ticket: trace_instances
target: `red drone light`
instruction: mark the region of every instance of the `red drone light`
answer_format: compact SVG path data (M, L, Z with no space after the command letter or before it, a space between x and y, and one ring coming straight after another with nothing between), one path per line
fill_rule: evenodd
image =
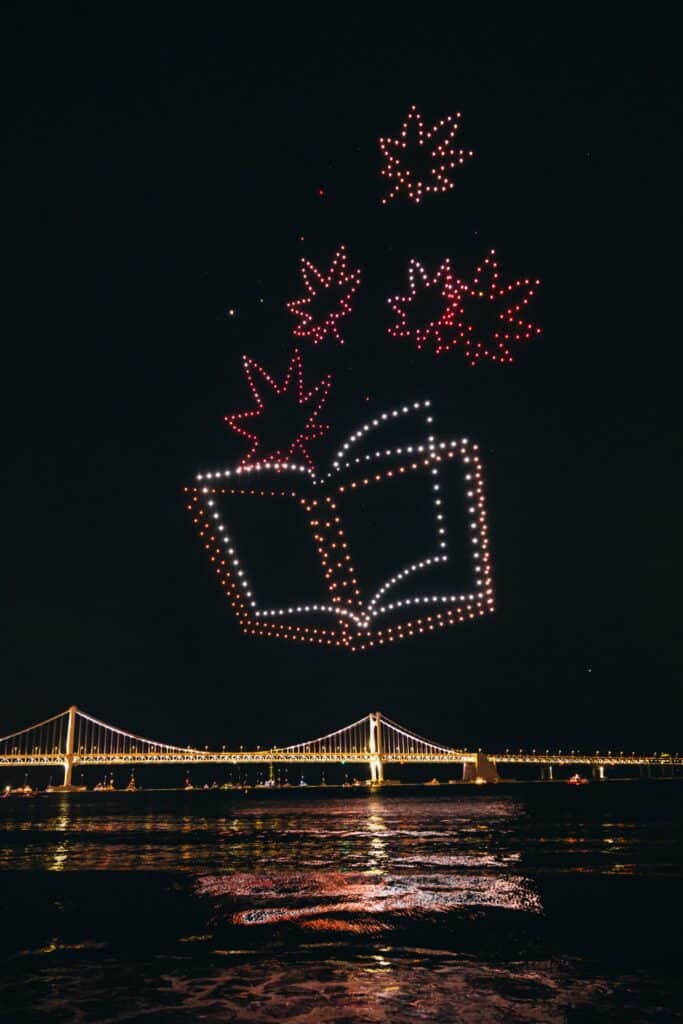
M455 148L454 140L459 128L459 113L443 118L427 129L417 107L412 104L398 138L380 138L379 147L387 163L380 173L390 181L391 190L381 201L386 204L402 192L412 201L419 203L425 194L446 192L454 187L452 171L473 156L473 152Z
M414 259L410 261L408 269L409 291L407 295L389 297L388 302L397 319L387 330L390 336L413 339L419 349L430 340L435 343L437 351L441 351L447 344L448 332L452 328L457 291L456 284L450 264L450 260L446 258L431 279L420 262Z
M308 443L322 436L329 427L319 422L318 416L327 399L331 385L331 374L327 374L319 383L308 391L304 387L302 358L298 350L294 349L283 381L279 384L258 364L248 356L243 357L244 372L256 404L255 409L229 414L223 417L232 430L250 440L251 447L240 464L247 465L255 459L287 462L299 453L312 469L313 461L307 449ZM264 444L261 437L267 426L268 414L277 399L287 398L287 412L298 414L298 420L303 422L283 443L279 440ZM270 390L267 401L262 394L262 384Z
M541 281L524 278L505 284L501 283L495 251L491 249L469 282L458 281L450 342L436 351L445 351L458 345L462 345L470 365L474 366L483 358L500 363L513 363L514 359L511 349L511 344L530 340L541 333L541 328L527 319L527 307Z
M541 281L524 278L505 284L501 283L495 252L491 250L469 281L454 278L449 259L445 259L431 279L418 261L411 259L408 270L409 290L407 295L389 297L388 302L397 319L387 330L391 336L413 340L418 349L432 342L437 355L461 346L469 363L474 367L482 358L501 363L512 363L514 359L511 349L513 343L526 341L541 333L541 328L526 319L526 308Z
M360 285L361 273L359 269L349 269L345 246L341 245L334 256L328 272L324 273L305 257L301 262L301 276L307 293L304 297L287 302L287 310L300 319L292 332L297 337L310 337L317 346L329 335L340 343L344 341L339 330L339 321L352 312L351 299Z

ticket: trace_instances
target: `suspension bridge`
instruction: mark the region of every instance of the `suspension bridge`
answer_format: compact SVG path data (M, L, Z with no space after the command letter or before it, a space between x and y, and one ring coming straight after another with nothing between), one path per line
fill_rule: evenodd
M38 723L0 738L0 765L19 767L51 766L64 768L63 790L71 788L74 766L103 766L239 764L361 764L369 766L370 783L379 784L384 780L384 766L392 764L461 765L463 781L495 782L499 780L498 766L502 764L539 765L543 778L552 779L555 766L591 766L594 777L603 778L609 766L635 766L648 775L654 766L671 773L683 764L683 757L666 754L643 755L609 751L587 754L574 751L485 753L481 750L470 751L435 743L405 728L379 712L371 712L351 724L312 740L290 745L246 750L211 750L160 743L110 725L88 714L75 706Z

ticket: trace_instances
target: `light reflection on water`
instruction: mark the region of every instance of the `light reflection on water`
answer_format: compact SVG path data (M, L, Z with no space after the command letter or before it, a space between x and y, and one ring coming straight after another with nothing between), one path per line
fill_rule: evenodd
M343 870L381 873L389 869L416 870L422 861L429 870L439 865L448 868L500 867L519 860L522 849L527 860L542 859L544 870L565 869L569 860L573 870L622 874L637 871L637 857L630 857L643 841L643 828L638 822L616 819L555 821L538 832L522 800L509 795L503 798L460 796L452 800L421 798L310 799L287 802L213 794L150 793L56 796L39 800L7 801L0 816L0 870L160 870L202 872L257 872L274 861L317 868L332 863ZM666 859L667 846L674 857L677 836L658 835L658 858L641 870L675 871L675 863Z
M202 793L84 794L4 803L0 808L0 869L14 872L2 909L17 921L16 934L0 933L0 1007L8 1006L12 1024L35 1020L75 1024L100 1024L138 1020L182 1024L198 1021L390 1022L442 1021L446 1024L506 1024L530 1022L677 1020L671 1009L679 994L673 974L657 976L656 987L632 965L613 967L620 936L617 914L625 914L628 950L654 926L642 913L661 914L681 880L681 829L669 803L657 812L658 789L636 806L630 796L610 801L610 789L593 786L441 793L340 796ZM667 888L622 889L634 882ZM587 940L594 944L586 957L579 951ZM606 1006L605 1016L592 1016L597 1005Z
M197 814L176 814L173 809L156 809L149 793L144 813L140 813L139 796L118 795L79 801L61 795L57 809L47 800L39 801L35 817L21 813L28 802L17 803L0 822L0 868L71 870L204 870L241 871L247 865L256 872L275 858L281 863L305 863L312 867L332 862L344 869L382 874L390 865L419 855L422 850L448 849L450 857L460 850L461 866L467 866L467 856L480 860L490 855L489 848L505 841L507 823L524 816L521 806L513 800L461 800L446 806L441 802L419 801L419 821L413 808L398 799L385 804L379 797L349 800L308 800L295 807L258 803L238 805L238 813L224 814L226 800L218 796L198 800ZM514 858L519 852L508 850L503 857ZM170 794L163 794L163 803L168 804Z
M522 876L436 871L407 874L383 872L382 882L375 881L372 870L364 875L340 874L335 872L298 874L294 872L275 873L268 876L238 875L201 877L196 885L199 895L245 903L246 907L231 914L232 923L246 925L297 922L309 928L321 928L317 918L325 914L327 931L348 930L348 917L355 918L355 931L361 931L367 914L373 918L403 915L418 917L447 913L463 906L489 907L538 913L541 909L540 901L530 882ZM367 928L377 929L377 921L370 921Z

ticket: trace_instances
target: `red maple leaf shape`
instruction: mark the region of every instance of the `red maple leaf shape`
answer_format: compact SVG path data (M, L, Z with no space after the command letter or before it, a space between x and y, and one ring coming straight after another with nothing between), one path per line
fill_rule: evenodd
M448 334L452 326L457 296L457 283L454 278L448 257L442 263L431 279L421 264L415 259L410 261L408 269L409 294L390 297L388 302L397 319L387 330L390 336L413 339L419 348L430 341L434 341L438 352L447 344Z
M317 385L308 391L304 387L302 358L298 350L294 349L283 381L279 384L261 366L248 356L243 357L244 372L256 404L256 408L226 415L224 419L235 432L249 439L251 447L241 462L242 466L264 461L289 462L299 454L310 468L315 467L307 448L308 443L322 436L329 426L319 422L319 414L327 399L331 385L331 374L326 375ZM268 427L267 419L278 399L285 399L286 410L290 415L294 413L303 423L293 430L291 426L286 427L288 434L281 440L282 430L279 423L269 425L276 428L276 437L264 444L261 437ZM264 386L269 390L267 400L262 393Z
M380 173L391 182L391 190L381 201L385 205L403 191L410 200L420 204L423 194L445 192L453 188L452 171L473 156L473 152L456 148L454 140L459 128L459 112L441 119L428 129L415 105L412 105L403 124L398 138L380 138L379 146L386 163Z
M541 333L541 328L528 319L527 307L541 281L524 278L505 284L501 283L495 251L491 249L469 282L457 281L450 340L436 351L445 351L458 345L462 345L470 365L474 366L483 358L502 363L512 363L514 359L511 349L511 344L530 340Z
M330 335L342 345L344 340L339 330L339 321L351 312L351 299L360 284L361 274L359 269L349 269L345 246L341 245L334 256L328 272L324 273L306 258L301 260L301 275L307 296L287 302L287 310L300 319L293 331L296 337L310 337L316 345Z

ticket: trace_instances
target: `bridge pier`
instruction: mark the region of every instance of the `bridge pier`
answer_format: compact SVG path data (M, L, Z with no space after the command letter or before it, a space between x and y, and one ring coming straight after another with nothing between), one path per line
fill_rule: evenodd
M593 766L592 774L594 779L603 780L605 779L605 766L602 764L598 765Z
M477 752L474 756L474 762L467 761L463 763L463 782L489 782L493 783L498 782L500 778L495 762L490 760L483 752Z

